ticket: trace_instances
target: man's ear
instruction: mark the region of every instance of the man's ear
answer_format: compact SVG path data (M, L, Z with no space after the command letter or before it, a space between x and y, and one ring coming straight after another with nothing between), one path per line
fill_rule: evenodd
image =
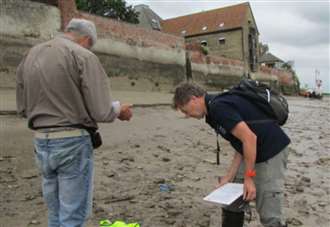
M88 39L87 40L88 44L90 47L90 49L93 45L93 41L91 37L87 37Z

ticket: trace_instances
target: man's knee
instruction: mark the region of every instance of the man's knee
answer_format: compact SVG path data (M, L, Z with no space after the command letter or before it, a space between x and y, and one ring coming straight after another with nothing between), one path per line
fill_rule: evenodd
M263 221L265 222L261 221L264 227L287 227L287 224L281 223L283 222L277 219L268 219L270 220L265 220Z
M270 192L265 192L263 195L262 202L258 201L257 204L257 208L260 218L261 223L266 227L279 227L286 226L282 224L282 211L281 207L282 193L280 192L272 192L268 191Z
M234 212L223 209L222 210L222 227L243 227L244 221L244 212Z
M283 227L283 225L279 219L277 218L272 218L264 219L266 218L261 218L260 220L264 227Z

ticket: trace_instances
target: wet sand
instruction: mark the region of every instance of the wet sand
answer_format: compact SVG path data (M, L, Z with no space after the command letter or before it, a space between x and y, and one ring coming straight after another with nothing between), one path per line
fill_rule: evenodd
M95 152L95 178L93 215L87 226L96 227L99 219L122 220L129 222L138 222L145 227L163 227L167 226L184 227L196 226L205 227L219 227L221 222L221 211L217 205L203 201L202 198L214 189L217 176L224 175L234 151L226 141L222 140L221 166L215 164L216 138L212 129L202 120L186 119L166 105L160 107L134 108L134 116L131 122L115 122L111 124L100 124L104 145ZM288 219L289 226L322 227L330 227L330 128L329 99L319 100L311 100L303 98L289 98L291 112L289 121L283 128L292 139L285 190L284 212ZM34 163L32 141L33 133L26 128L26 122L14 116L0 116L1 133L0 166L0 226L10 227L47 226L47 211L41 196L40 177ZM253 220L246 226L259 227L256 213L253 208ZM162 183L172 186L169 192L159 190Z

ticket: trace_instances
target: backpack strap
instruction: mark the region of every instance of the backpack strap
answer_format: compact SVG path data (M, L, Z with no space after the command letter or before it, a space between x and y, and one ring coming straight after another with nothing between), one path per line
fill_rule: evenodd
M261 119L263 120L258 120L244 121L248 124L261 124L266 123L273 122L277 123L277 121L272 119Z
M220 165L220 152L221 150L219 140L219 135L220 134L216 133L217 145L216 160L217 165Z

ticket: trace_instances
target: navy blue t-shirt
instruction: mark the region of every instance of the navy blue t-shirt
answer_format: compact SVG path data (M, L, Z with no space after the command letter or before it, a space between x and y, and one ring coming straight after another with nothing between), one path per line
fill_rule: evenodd
M257 137L257 148L256 163L263 162L273 157L286 147L290 142L289 138L275 121L264 121L256 123L251 121L270 119L251 102L243 97L234 94L218 95L206 95L205 97L205 101L207 108L206 122L220 135L231 143L235 150L243 155L243 149L242 142L231 133L232 129L241 121L245 121L249 127L255 134Z

